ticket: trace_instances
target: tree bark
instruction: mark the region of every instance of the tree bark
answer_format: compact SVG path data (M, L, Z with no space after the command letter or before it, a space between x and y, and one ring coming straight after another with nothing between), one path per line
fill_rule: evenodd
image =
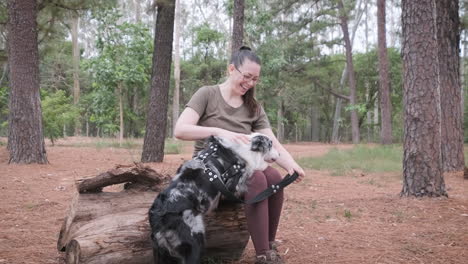
M315 105L311 105L310 108L310 112L311 132L311 141L315 142L319 142L320 140L320 122L319 117L320 113L318 107Z
M136 23L140 23L141 21L141 13L140 0L133 0L135 16L135 21Z
M440 86L438 80L438 62L435 15L435 5L433 0L422 0L418 1L402 0L403 58L404 94L404 147L403 170L403 186L401 196L447 196L442 170L441 147L441 133Z
M284 140L285 135L284 134L284 127L283 118L284 120L283 111L283 101L281 95L281 89L280 92L278 94L278 101L277 120L277 137L280 142L283 142Z
M158 1L154 43L153 63L151 83L150 99L148 106L146 128L141 162L162 162L164 157L164 150L167 122L168 94L169 90L172 53L173 34L174 26L175 0L169 0L165 1Z
M386 14L385 10L386 6L386 0L378 0L377 3L378 36L378 46L379 74L380 102L381 118L381 127L380 140L382 144L392 144L392 121L391 112L392 108L390 94L390 83L388 71L388 61L386 39Z
M348 29L348 19L342 0L339 0L338 4L340 12L340 25L342 29L346 52L346 61L348 69L348 77L350 92L350 105L355 107L356 103L356 85L354 69L352 54L352 49L351 42ZM359 143L360 139L359 130L359 124L358 117L356 109L351 109L350 112L351 116L352 136L352 142L355 144Z
M123 142L124 134L124 120L123 113L124 115L123 106L123 86L122 82L120 82L116 85L118 86L118 90L119 110L119 146L121 147Z
M8 61L10 69L10 83L11 89L9 99L9 118L8 148L10 155L9 163L48 163L43 136L41 104L39 90L39 58L38 51L37 14L37 0L31 0L17 1L9 0L7 6L9 20L7 24L8 32Z
M175 138L174 134L176 122L179 116L179 110L180 88L180 44L181 26L180 21L181 17L181 13L180 0L176 0L175 15L175 29L174 50L175 48L174 57L174 77L175 85L174 89L172 110L173 116L173 126L172 133L173 138Z
M233 54L236 51L241 47L243 43L244 25L244 0L234 0L234 13L233 18L232 39L232 46L231 50Z
M80 83L79 79L80 59L80 51L78 43L79 23L79 17L77 13L73 12L71 20L72 49L73 63L73 101L75 106L78 106L80 95ZM75 135L77 136L81 134L81 124L78 116L75 122Z
M441 113L442 159L444 171L462 171L464 168L463 137L463 126L461 100L460 77L460 62L459 51L460 33L459 28L460 24L458 12L458 0L441 0L436 1L437 19L437 34L438 46L439 72L441 104Z

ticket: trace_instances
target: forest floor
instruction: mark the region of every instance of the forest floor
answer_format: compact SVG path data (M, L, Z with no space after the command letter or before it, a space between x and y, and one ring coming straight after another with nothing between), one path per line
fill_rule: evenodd
M401 182L401 173L367 174L355 170L344 176L332 176L329 171L307 170L307 178L299 184L293 184L286 188L284 209L277 238L280 243L280 251L288 263L468 263L468 181L463 180L462 173L445 174L445 180L450 198L400 198ZM5 145L0 146L0 264L12 264L29 263L33 264L64 263L64 253L57 252L56 244L59 231L75 190L74 181L85 176L92 176L111 169L117 164L129 164L139 160L141 151L134 149L88 146L83 143L94 141L88 138L69 138L59 140L55 146L47 146L49 165L7 165L8 155ZM296 157L319 156L334 148L351 148L351 145L332 145L312 143L286 144L287 149ZM190 159L191 147L187 145L182 154L166 155L163 163L149 165L160 172L173 174L183 159ZM247 248L238 264L253 263L254 253L253 247L250 241Z

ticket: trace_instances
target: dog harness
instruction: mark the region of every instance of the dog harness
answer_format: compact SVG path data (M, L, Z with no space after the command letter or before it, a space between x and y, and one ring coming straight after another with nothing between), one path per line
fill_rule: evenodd
M280 183L270 186L266 189L250 200L246 201L235 196L226 186L227 181L231 178L236 181L234 185L236 185L245 169L246 165L245 162L237 158L231 153L232 151L219 144L212 142L210 142L208 146L197 154L196 159L202 161L204 168L204 172L205 174L216 189L224 195L230 201L248 204L253 204L261 201L269 197L290 184L295 181L298 177L297 173L286 175ZM215 154L223 160L222 164L213 154ZM218 171L219 175L215 172Z

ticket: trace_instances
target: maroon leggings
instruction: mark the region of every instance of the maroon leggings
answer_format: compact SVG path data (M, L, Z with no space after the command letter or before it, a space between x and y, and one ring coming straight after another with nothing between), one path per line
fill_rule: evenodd
M275 240L276 233L280 218L283 201L283 191L281 190L267 199L252 205L245 205L245 211L248 228L257 255L263 254L270 249L269 242ZM282 177L278 171L272 167L268 167L263 171L255 171L249 183L248 191L245 196L246 201L247 200L251 199L271 185L279 183L282 179Z

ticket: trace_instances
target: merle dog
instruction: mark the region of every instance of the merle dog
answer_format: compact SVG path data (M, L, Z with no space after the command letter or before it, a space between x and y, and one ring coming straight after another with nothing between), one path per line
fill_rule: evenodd
M184 163L178 170L168 187L157 196L149 212L149 220L152 231L153 251L155 258L155 263L161 264L172 263L195 264L199 263L204 246L205 234L204 215L210 212L216 208L221 195L214 183L221 184L237 197L241 197L247 190L248 180L255 170L264 170L267 166L267 162L272 162L280 155L272 146L272 141L266 136L258 133L250 134L251 140L249 144L237 144L223 138L210 137L204 150L200 151L195 158Z

